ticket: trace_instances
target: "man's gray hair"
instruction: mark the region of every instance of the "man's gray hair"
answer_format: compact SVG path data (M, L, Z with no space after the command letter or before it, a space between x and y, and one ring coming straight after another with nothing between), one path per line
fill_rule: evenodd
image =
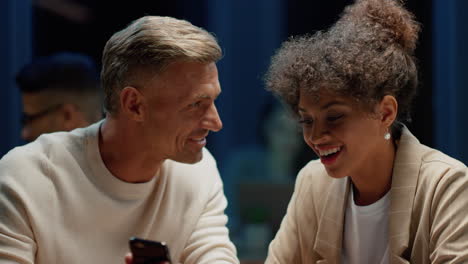
M108 113L117 113L119 109L119 92L128 85L134 85L135 78L138 78L140 71L149 72L155 74L160 73L166 66L175 61L188 61L205 63L216 62L222 57L222 52L215 37L205 30L190 23L190 22L169 17L146 16L132 22L129 26L113 35L106 43L103 53L101 79L105 94L104 106Z

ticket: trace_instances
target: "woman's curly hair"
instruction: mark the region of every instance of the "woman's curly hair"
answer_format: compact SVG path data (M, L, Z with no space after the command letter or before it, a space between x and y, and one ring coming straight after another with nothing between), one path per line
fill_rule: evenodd
M294 37L285 42L272 59L269 70L266 75L266 87L282 99L297 115L299 96L299 92L301 88L312 95L317 96L322 89L339 95L352 97L361 106L370 111L386 95L394 95L399 105L397 120L402 121L410 121L410 104L415 94L418 83L417 69L415 59L413 55L420 28L413 15L405 9L398 0L357 0L354 4L347 7L337 22L327 31L299 37Z

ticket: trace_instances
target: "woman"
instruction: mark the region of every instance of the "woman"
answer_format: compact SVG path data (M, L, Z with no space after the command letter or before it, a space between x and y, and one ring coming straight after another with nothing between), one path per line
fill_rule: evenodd
M401 6L400 2L392 0L359 0L347 8L337 23L326 32L319 32L312 36L294 38L285 43L274 57L267 76L267 86L287 104L299 119L305 141L321 158L309 163L299 173L294 193L279 231L270 246L267 263L468 263L468 221L465 215L468 210L468 178L464 164L420 143L402 123L409 120L409 108L417 86L417 71L413 55L419 28L412 15Z

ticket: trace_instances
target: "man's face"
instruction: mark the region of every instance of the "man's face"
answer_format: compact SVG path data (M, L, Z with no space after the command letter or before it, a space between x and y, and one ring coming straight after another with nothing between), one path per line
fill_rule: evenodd
M21 135L24 140L29 141L33 141L39 136L44 133L49 133L64 130L63 123L60 119L59 115L62 105L60 104L51 102L50 97L45 93L40 92L36 93L22 93L23 111L23 126Z
M144 123L145 138L154 153L164 159L171 159L179 162L194 163L202 160L202 149L206 144L206 137L210 131L219 131L223 126L214 103L221 91L215 63L177 62L169 65L164 71L147 82L143 89L149 111Z

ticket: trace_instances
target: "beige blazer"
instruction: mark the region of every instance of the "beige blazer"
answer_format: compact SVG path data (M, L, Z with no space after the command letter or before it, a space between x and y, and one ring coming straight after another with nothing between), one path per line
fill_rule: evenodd
M398 146L393 170L389 219L389 229L390 263L413 263L417 264L434 263L468 263L468 179L466 165L438 151L423 145L404 127ZM266 263L340 263L345 211L350 184L349 178L335 179L329 177L320 161L311 161L299 173L294 192L279 231L270 245Z

